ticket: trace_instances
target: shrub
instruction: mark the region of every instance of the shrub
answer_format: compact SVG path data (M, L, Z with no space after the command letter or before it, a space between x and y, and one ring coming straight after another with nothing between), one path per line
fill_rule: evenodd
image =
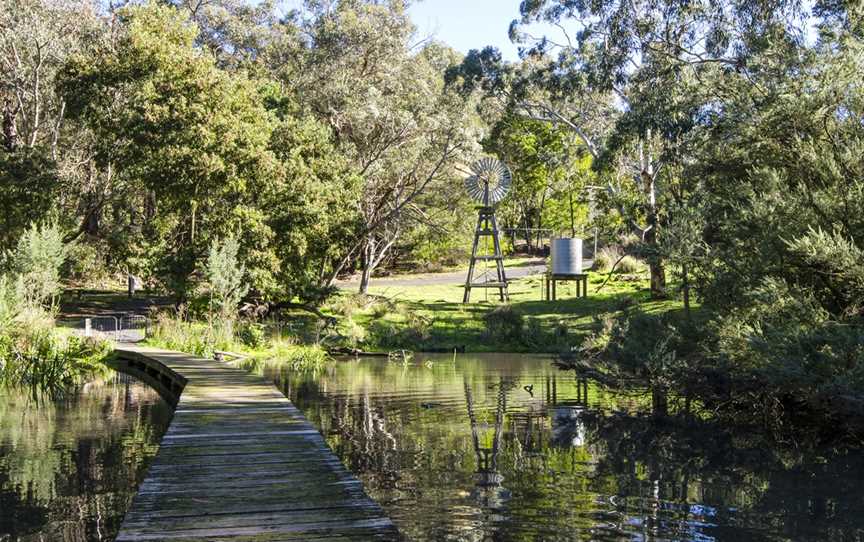
M543 346L546 338L540 320L537 318L526 318L525 327L523 335L524 339L523 341L525 345L534 348Z
M371 344L381 347L397 347L402 346L400 341L401 339L400 331L395 323L381 319L376 319L370 323L369 327L368 338Z
M243 322L238 328L236 335L240 342L246 346L255 349L262 348L266 343L265 331L263 325L253 322L247 322Z
M273 350L268 356L267 363L274 363L287 366L294 370L301 370L319 369L328 362L330 358L326 351L320 347L316 346L307 346L285 343L276 345Z
M352 318L348 318L343 325L343 330L344 338L351 347L356 348L360 345L365 342L367 335L365 329Z
M0 337L0 385L30 388L35 393L59 394L69 386L82 382L85 378L103 367L102 361L113 350L107 341L86 340L73 336L63 337L51 328L37 328L20 330L7 329Z
M428 342L432 337L433 320L410 311L405 311L405 323L395 322L382 319L375 320L369 324L368 340L370 344L383 348L400 348L417 349L418 345Z
M366 308L373 303L372 298L363 294L353 293L343 293L335 296L328 302L327 307L331 312L345 317L350 318L357 312Z
M107 270L102 247L89 243L78 243L70 246L64 267L64 276L87 288L108 288L111 284L111 277Z
M413 312L408 315L407 321L402 333L403 337L403 343L416 346L417 344L427 342L431 337L432 320Z
M616 272L628 274L637 273L643 270L644 268L643 264L638 260L631 256L628 255L623 257L616 268Z
M189 322L184 319L184 311L175 314L164 312L157 314L154 323L149 330L150 334L148 342L163 348L184 352L206 358L212 358L217 350L234 350L233 336L230 329L217 323L213 325Z
M616 263L615 272L620 273L630 274L639 272L644 269L644 265L639 260L632 256L624 254L623 250L617 246L610 246L602 248L595 257L593 267L595 271L602 272L609 272Z
M377 302L372 305L371 313L374 318L379 319L384 317L395 310L393 303L388 300L382 300Z
M42 308L61 292L60 270L66 258L67 251L62 239L62 233L56 223L51 222L43 225L34 224L23 234L11 256L12 268L15 278L19 299L25 309Z
M608 246L599 250L595 256L593 266L594 270L601 272L608 272L615 263L620 258L622 254L619 248L615 246Z
M512 305L502 305L489 312L484 316L485 332L485 336L490 339L496 340L517 342L521 340L523 327L523 316L513 309Z
M232 236L221 241L215 240L211 245L206 264L207 290L211 307L211 311L215 309L218 319L226 325L230 326L236 316L238 305L249 289L244 282L245 269L239 262L238 256L240 245L238 240Z
M0 331L9 329L12 325L13 321L18 315L21 307L21 301L18 295L18 290L12 280L8 277L4 275L0 275Z

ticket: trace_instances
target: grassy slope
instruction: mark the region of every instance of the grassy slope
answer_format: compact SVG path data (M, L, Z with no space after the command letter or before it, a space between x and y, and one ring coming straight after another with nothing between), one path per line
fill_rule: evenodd
M676 300L650 301L646 276L615 277L598 292L598 288L605 278L605 274L589 273L589 298L575 299L575 283L558 283L558 300L551 302L541 300L541 277L536 275L511 282L510 293L512 307L523 319L522 337L510 336L490 337L486 330L485 316L500 304L493 290L486 291L472 290L472 304L462 305L463 288L459 285L392 286L380 283L370 286L370 294L389 300L385 307L380 303L358 304L342 327L358 326L365 331L365 340L360 346L381 349L403 347L419 350L425 349L444 350L464 346L468 351L479 352L527 351L540 352L555 352L576 344L596 327L596 318L609 313L616 313L629 306L636 305L645 312L662 312L679 310L682 306ZM391 334L381 333L381 329L390 330Z

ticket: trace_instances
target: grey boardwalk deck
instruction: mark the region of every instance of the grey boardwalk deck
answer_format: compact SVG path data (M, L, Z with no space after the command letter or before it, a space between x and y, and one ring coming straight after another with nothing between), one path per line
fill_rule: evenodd
M264 379L216 361L191 357L185 354L123 345L118 350L119 357L135 362L154 374L159 365L186 381L170 427L122 525L117 542L161 540L186 541L383 540L398 540L397 531L378 505L366 495L359 480L346 470L328 447L319 433L273 384Z

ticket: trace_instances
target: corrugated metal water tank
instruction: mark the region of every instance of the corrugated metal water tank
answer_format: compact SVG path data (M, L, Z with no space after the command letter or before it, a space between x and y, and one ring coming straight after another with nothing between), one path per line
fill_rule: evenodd
M560 238L556 239L552 239L551 251L552 265L552 273L555 275L575 275L583 273L583 259L582 254L583 240L578 238Z

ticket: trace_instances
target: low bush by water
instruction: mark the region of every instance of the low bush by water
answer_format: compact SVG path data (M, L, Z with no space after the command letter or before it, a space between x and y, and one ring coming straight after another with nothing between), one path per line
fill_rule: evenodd
M0 338L0 385L11 387L26 387L36 392L56 394L71 386L81 383L89 376L103 369L103 361L111 353L111 345L107 342L62 335L51 327L27 331L17 330L7 330Z
M316 368L321 366L329 359L324 349L317 345L301 345L291 335L268 334L266 326L260 323L248 321L232 322L231 327L217 321L207 322L189 320L185 318L185 312L176 313L163 312L156 315L154 324L150 328L147 343L156 347L183 352L206 358L214 358L217 351L235 353L255 362L263 361L284 364L293 368Z

